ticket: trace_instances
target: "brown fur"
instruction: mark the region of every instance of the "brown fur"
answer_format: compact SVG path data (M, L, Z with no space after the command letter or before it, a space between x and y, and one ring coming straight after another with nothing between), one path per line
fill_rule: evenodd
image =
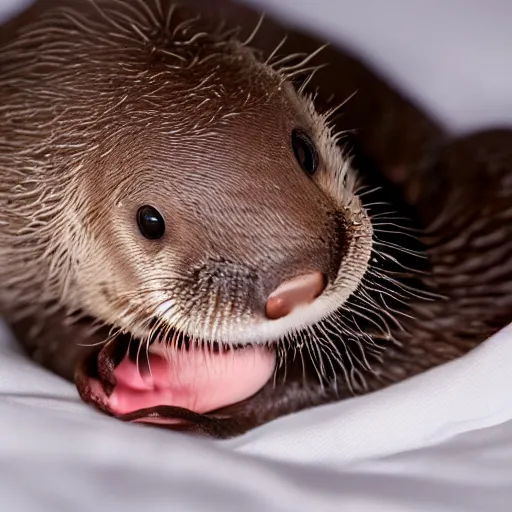
M0 216L1 308L32 357L57 373L75 379L84 399L88 396L82 378L92 364L108 386L117 343L98 353L111 333L125 332L143 340L152 334L149 322L165 291L181 302L172 325L204 339L216 338L219 324L228 328L237 317L248 330L260 322L265 298L283 279L320 267L330 278L330 295L337 308L322 323L286 338L279 347L282 365L275 380L251 399L205 417L167 409L140 412L185 417L193 429L225 438L285 414L385 386L462 355L512 319L512 206L511 133L505 130L473 135L461 141L449 141L437 125L359 62L333 48L307 59L321 44L313 38L268 20L251 39L250 48L240 44L257 23L257 13L226 1L214 16L209 2L194 0L186 3L206 14L207 23L191 25L188 33L168 34L190 15L176 10L168 30L157 29L159 16L168 12L169 1L142 4L135 0L119 10L138 23L133 31L115 11L105 17L88 2L80 4L86 19L74 7L68 16L43 16L31 30L24 24L50 8L44 0L4 31L18 36L0 50L2 105L0 109ZM324 163L312 181L295 163L288 136L298 124L312 133ZM166 238L156 243L140 239L132 215L138 204L158 205L168 220ZM425 264L408 254L417 246L405 236L408 227L375 205L383 198L406 213L424 233L419 251L427 258ZM246 20L236 41L215 30L219 13L229 27ZM331 64L310 76L303 68L326 62ZM360 195L384 178L384 191ZM287 32L289 37L272 60L264 64ZM355 147L342 135L348 130L356 130ZM100 7L120 8L114 0L101 0ZM331 109L341 103L343 107L333 118ZM304 94L314 94L315 109ZM294 60L278 60L300 52Z

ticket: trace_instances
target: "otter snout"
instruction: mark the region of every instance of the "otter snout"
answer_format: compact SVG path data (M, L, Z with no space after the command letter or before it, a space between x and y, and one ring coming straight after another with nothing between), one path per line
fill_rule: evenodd
M270 319L279 319L288 315L298 307L312 303L315 299L321 295L326 286L326 278L324 274L320 272L315 272L285 281L275 290L270 295L266 303L265 310L266 316Z
M330 213L323 217L318 215L319 220L312 230L295 225L293 230L280 228L277 222L252 230L252 236L234 237L232 244L219 243L219 239L210 238L208 247L203 245L206 236L199 241L193 256L203 256L207 250L211 251L190 276L190 282L196 283L187 294L194 311L213 311L226 322L231 322L233 316L242 319L248 325L281 320L300 310L313 306L326 290L335 284L340 268L347 241L340 217Z

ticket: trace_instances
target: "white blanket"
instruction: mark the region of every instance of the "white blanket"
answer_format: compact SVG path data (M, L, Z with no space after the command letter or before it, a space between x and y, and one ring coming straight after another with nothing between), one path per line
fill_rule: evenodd
M115 422L80 403L73 386L37 367L21 355L6 331L0 345L0 506L1 512L158 511L320 511L511 511L512 498L512 325L464 358L372 395L282 418L235 440L215 442L188 438L178 434ZM512 73L506 74L512 42L512 4L507 0L476 3L463 0L399 1L301 0L258 0L306 20L352 44L386 70L389 76L410 90L456 131L501 120L511 111ZM0 15L5 9L8 0L0 0Z

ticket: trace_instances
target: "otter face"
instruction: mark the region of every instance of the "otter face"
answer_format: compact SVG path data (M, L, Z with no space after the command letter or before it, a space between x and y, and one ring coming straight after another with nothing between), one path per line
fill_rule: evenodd
M162 340L180 348L172 358L172 373L194 390L192 399L169 401L202 413L248 397L269 380L274 370L276 344L296 337L340 308L357 287L364 274L371 250L371 225L354 193L352 172L322 120L312 110L308 102L298 97L289 85L278 86L272 98L267 98L264 87L247 107L230 111L231 96L227 95L204 104L205 117L224 107L229 113L211 124L203 134L185 130L176 135L163 129L158 118L135 135L128 134L113 148L106 148L107 158L93 163L84 194L93 199L93 213L82 219L97 236L77 278L82 305L90 314L124 330L139 339L153 341L151 367L168 358L157 348ZM171 92L158 98L162 118L177 100ZM132 399L127 399L126 409L117 409L129 413L134 406ZM228 354L211 356L212 349ZM216 72L223 78L222 66ZM187 97L179 99L186 106Z
M148 320L175 327L191 338L235 345L268 343L285 337L319 321L343 305L362 277L370 252L371 226L353 191L349 167L320 120L286 85L271 99L267 99L259 106L212 124L206 134L183 133L175 136L161 131L158 119L143 132L120 142L103 161L95 162L84 194L94 199L93 212L82 219L91 232L100 233L78 276L82 299L91 313L110 323L129 326L139 335L149 336ZM97 272L107 261L110 267L107 275ZM160 98L162 106L175 100ZM140 315L145 323L134 318Z
M58 21L84 33L73 39L73 58L56 69L52 53L70 44L58 30L50 46L39 49L49 65L34 70L31 93L43 104L45 90L61 99L50 114L66 136L56 163L67 180L60 218L69 221L69 231L60 231L54 258L65 258L68 271L53 275L59 301L82 312L148 346L147 372L140 361L123 360L116 371L117 390L108 398L95 383L95 393L103 407L118 415L161 404L184 407L202 414L253 396L273 375L278 345L297 342L303 333L332 315L358 287L366 270L372 247L372 227L355 190L355 177L324 117L317 114L310 99L302 97L278 70L258 61L254 53L234 40L203 34L175 14L161 18L162 25L145 32L141 23L134 34L117 2L105 18L90 14L64 16ZM101 26L112 19L121 33L106 46ZM138 6L142 18L150 12Z

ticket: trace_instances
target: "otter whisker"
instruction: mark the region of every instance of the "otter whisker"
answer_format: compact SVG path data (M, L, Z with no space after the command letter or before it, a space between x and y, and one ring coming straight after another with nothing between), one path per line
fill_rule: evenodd
M117 29L121 34L130 35L130 31L118 23L110 16L106 14L105 10L101 9L95 0L87 0L97 11L100 16L109 24L115 29Z
M298 77L303 75L308 74L307 80L311 80L312 77L320 70L328 66L328 64L323 64L314 66L301 68L291 72L286 73L285 76L288 81L294 81ZM302 85L299 89L299 92L303 92Z
M184 34L187 28L188 28L199 21L201 17L199 14L198 15L186 20L185 20L177 25L176 26L173 31L171 37L171 39L175 40L178 33L180 33Z
M320 338L316 334L313 329L311 331L312 338L311 341L311 345L315 350L318 357L319 368L320 374L319 372L319 377L325 383L326 371L322 355L323 353L319 346L320 346L322 342Z
M335 336L340 338L341 342L344 343L344 335L351 336L358 340L361 338L364 340L364 346L369 348L376 343L375 342L370 334L360 329L352 314L350 317L351 321L356 324L354 328L346 323L344 316L351 313L351 309L344 308L343 314L340 313L331 315L323 320L321 326L325 329L327 324L336 330L334 331L329 330L329 332Z
M367 306L373 306L376 310L378 309L379 313L374 312L380 316L380 313L395 325L398 330L403 330L403 326L393 314L385 308L378 305L372 297L368 294L365 283L361 286L360 295L361 299L365 302ZM355 303L351 307L358 307Z
M158 20L156 16L154 11L148 6L146 0L136 0L138 6L140 6L141 10L148 16L149 20L149 27L161 27L162 25L161 20ZM160 0L155 0L154 3L156 7L158 12L162 15Z
M177 7L177 5L173 3L169 7L166 15L164 27L169 33L171 27L172 19Z
M382 345L378 345L372 337L368 333L364 333L358 322L358 318L356 316L352 315L351 321L355 324L358 332L356 332L355 341L361 353L362 363L360 363L364 369L370 372L373 372L373 369L367 356L368 352L373 357L383 354L385 349ZM363 337L364 343L359 340Z
M368 195L375 193L382 190L382 186L377 186L363 192L362 193L359 189L357 190L356 191L357 196L362 199ZM366 187L362 187L361 190L365 190L363 189L367 187L367 185L364 186Z
M282 359L279 363L280 367L284 368L283 378L282 383L285 385L288 374L288 355L290 343L289 338L290 335L293 339L292 343L294 347L294 358L295 358L297 342L296 341L297 339L296 332L292 331L289 335L283 337L283 338L279 343L279 347L281 347Z
M270 54L265 62L265 65L270 66L268 67L273 66L272 61L286 42L288 38L288 35L285 35Z
M319 382L320 387L322 392L325 392L324 385L324 379L322 378L323 374L320 368L317 364L317 356L320 355L316 351L316 346L312 342L316 338L314 333L309 325L306 329L308 333L309 338L304 345L308 352L310 360L312 364Z
M420 259L427 259L427 256L421 252L410 249L405 248L396 244L389 242L380 241L375 239L373 244L379 247L384 247L398 251L408 255L416 257Z
M399 231L395 230L391 230L381 229L378 227L379 225L377 222L375 225L374 223L374 233L379 234L395 234L402 235L402 236L410 238L411 240L418 241L418 237L411 233L407 232L407 228L403 228ZM380 226L385 225L380 223Z
M424 234L423 230L419 229L409 226L404 226L394 222L387 222L391 219L386 219L383 221L373 221L372 224L376 233L395 234L409 234L418 241L422 239ZM384 230L380 230L380 227L390 227L398 229L391 231Z
M211 331L211 339L215 340L217 337L217 332L220 327L221 323L223 319L219 313L220 307L222 300L219 289L216 289L213 298L210 302L210 308L206 317L207 318L212 317L212 310L213 312L213 319Z
M322 354L326 356L329 366L333 373L328 374L324 371L322 378L323 382L328 383L334 390L337 395L339 390L337 376L333 360L338 363L338 367L343 373L348 386L350 387L349 377L344 363L336 347L327 336L324 340L319 337L315 340L317 348L322 359Z
M360 306L356 303L352 303L349 305L345 306L344 310L348 313L355 315L365 320L376 328L378 333L385 338L391 338L391 329L385 317L380 314L379 309L371 305L365 304L366 307ZM368 306L370 306L371 314L376 317L374 318L368 315ZM377 318L381 323L376 320Z
M385 211L387 212L383 212L376 214L370 214L370 218L372 221L372 223L377 219L393 220L400 221L409 221L411 220L405 217L397 217L395 216L389 217L389 215L395 215L398 213L395 211ZM425 233L425 231L422 227L421 233Z
M137 34L144 43L149 44L151 41L150 37L147 36L140 28L133 24L131 24L131 27L133 31ZM172 56L179 58L181 58L183 62L185 60L176 54L172 54Z
M70 9L63 8L61 13L64 17L75 25L79 30L95 36L98 34L98 28L94 29L90 26L91 24L90 20L85 18L75 11ZM104 42L112 46L112 41L105 39Z
M378 206L390 206L392 205L388 202L384 201L375 201L377 202L369 203L364 203L364 207L368 210L369 210L373 207ZM371 213L370 216L371 218Z
M303 82L298 89L299 93L300 94L304 94L305 91L312 80L315 76L317 72L324 68L326 66L316 66L312 68L311 68L309 73L305 80ZM291 75L293 76L289 76L289 79L294 79L296 75Z
M376 285L370 285L369 282L366 282L365 285L366 290L370 292L376 292L381 300L384 301L384 297L386 296L403 305L406 306L408 305L407 297L397 292L392 291L382 287L382 288ZM385 309L393 311L398 314L406 314L402 312L397 312L393 310L388 305Z
M240 43L242 47L245 47L250 45L253 41L262 26L266 16L263 12L260 16L255 28L253 30L246 40L241 43Z
M307 342L307 339L304 339L304 335L305 336L303 332L299 332L299 337L301 341L300 344L300 349L298 349L298 353L299 353L301 359L302 377L302 383L303 387L307 388L307 376L306 363L304 357L304 348Z
M280 71L280 67L284 64L288 62L292 61L298 58L303 58L307 56L308 54L303 52L299 53L289 54L282 57L278 61L273 63L272 66L276 71Z
M327 43L321 46L306 56L302 61L295 65L286 67L280 67L279 72L289 77L291 71L293 72L303 67L316 57L325 49L331 45Z
M327 359L328 364L330 368L331 372L329 375L329 379L326 378L334 391L338 396L338 385L337 374L333 360L337 361L338 356L328 340L319 340L320 347L322 348Z
M344 342L342 337L342 333L333 332L328 329L325 326L323 321L322 323L318 324L318 329L325 335L325 340L321 340L322 343L325 343L330 353L341 366L344 364L340 354L338 348L334 342L330 337L329 334L331 334L335 337L339 337L343 344Z
M157 13L161 20L164 20L165 16L161 1L162 0L154 0L155 5ZM176 4L172 4L170 5L174 5Z
M394 256L382 250L374 250L373 256L370 262L372 268L375 268L375 263L381 260L385 260L394 264L399 268L406 272L410 275L420 276L425 273L420 270L414 269L408 266L404 263L400 261ZM391 270L384 272L388 275L391 275L392 271Z
M385 281L389 284L401 290L404 294L404 299L413 298L423 301L444 300L448 297L430 290L425 290L418 287L410 286L404 282L399 281L390 276L394 274L390 271L383 271L370 265L370 266L367 272L369 276L374 276ZM429 275L425 272L418 272L417 276L425 275Z
M355 341L358 339L351 340L345 341L342 335L339 339L341 340L344 348L345 349L344 354L348 359L349 366L349 370L347 370L346 366L342 361L342 365L344 369L344 373L346 376L346 382L349 388L350 393L353 394L355 393L355 383L354 375L358 373L357 364L361 364L360 360L352 350L351 341Z
M358 359L348 346L343 338L343 333L338 334L338 335L329 328L329 324L334 327L337 325L332 321L324 323L326 324L319 327L326 332L326 336L329 340L329 334L339 337L343 344L351 365L351 366L355 367L352 360L351 355L355 357L355 361L362 365L366 370L370 371L371 367L368 361L367 362L365 351L363 346L359 340L357 333L353 332L353 339L358 345L360 349L362 358ZM347 329L347 326L344 327ZM331 339L331 343L333 343Z

